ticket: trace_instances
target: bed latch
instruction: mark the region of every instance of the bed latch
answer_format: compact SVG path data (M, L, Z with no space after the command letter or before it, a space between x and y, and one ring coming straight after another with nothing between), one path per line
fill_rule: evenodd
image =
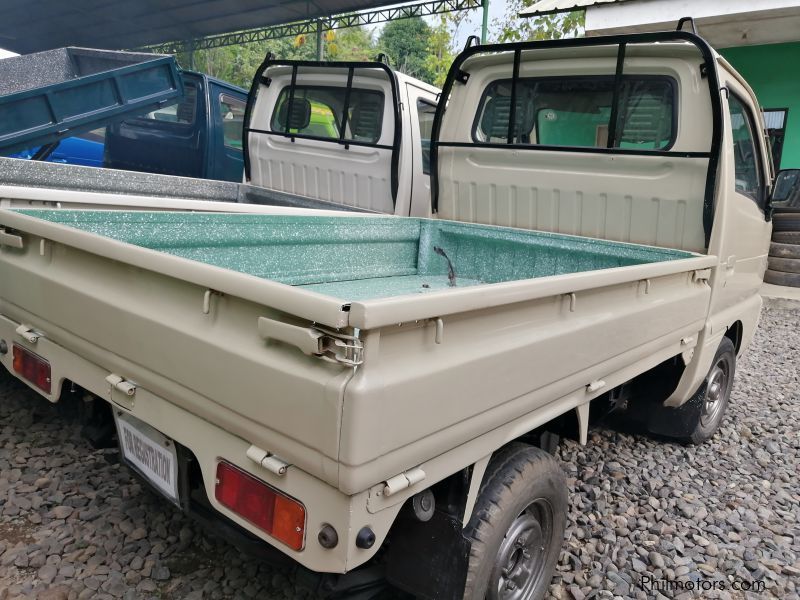
M696 283L709 280L711 276L711 268L706 268L708 269L695 270L693 274L693 282Z
M3 228L0 228L0 245L18 249L23 249L24 245L22 237L18 235L7 232L7 230Z
M353 367L363 363L363 343L357 337L317 327L305 328L263 317L259 317L258 322L258 330L262 338L285 343L294 346L299 349L305 354L318 357L326 361Z

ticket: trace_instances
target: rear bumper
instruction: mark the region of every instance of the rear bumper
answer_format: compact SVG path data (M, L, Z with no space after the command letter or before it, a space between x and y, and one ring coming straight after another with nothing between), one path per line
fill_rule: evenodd
M234 543L244 543L257 553L257 542L265 545L313 571L328 573L344 573L368 561L379 549L402 504L371 515L367 509L368 491L349 496L292 465L284 475L277 475L254 462L246 456L250 443L154 394L137 386L134 396L123 400L105 379L111 372L85 359L47 338L46 332L41 332L36 343L30 343L16 332L19 323L0 315L0 340L6 341L9 351L0 357L0 361L10 373L52 402L58 401L64 381L73 382L109 403L113 410L127 413L148 424L187 449L196 463L206 502L188 504L182 502L183 508L207 523L217 521L216 531ZM299 551L292 550L220 504L215 497L216 468L222 458L304 504L307 516L304 547ZM13 343L26 348L50 362L52 372L52 391L47 395L13 371L11 350ZM333 525L340 540L334 549L325 549L318 543L317 535L324 524ZM364 527L370 527L378 538L371 549L356 548L355 535ZM275 563L275 552L269 551L268 558Z

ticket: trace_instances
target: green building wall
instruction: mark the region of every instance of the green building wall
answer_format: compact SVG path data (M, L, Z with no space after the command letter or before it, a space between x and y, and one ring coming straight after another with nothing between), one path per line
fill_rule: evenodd
M738 47L719 50L721 54L736 68L752 86L763 109L775 109L788 108L785 136L780 168L800 168L800 77L797 72L800 68L800 42Z

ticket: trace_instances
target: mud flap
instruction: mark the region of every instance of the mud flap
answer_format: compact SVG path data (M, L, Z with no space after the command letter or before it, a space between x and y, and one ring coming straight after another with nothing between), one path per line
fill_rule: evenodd
M703 406L703 394L696 394L681 406L676 408L663 406L663 404L652 406L647 422L647 428L650 433L675 438L685 438L692 434L697 426ZM705 388L705 381L700 388Z
M459 600L463 598L470 553L470 541L463 536L463 522L438 509L429 522L421 522L412 518L406 518L395 526L387 554L387 579L393 585L419 598L427 600Z

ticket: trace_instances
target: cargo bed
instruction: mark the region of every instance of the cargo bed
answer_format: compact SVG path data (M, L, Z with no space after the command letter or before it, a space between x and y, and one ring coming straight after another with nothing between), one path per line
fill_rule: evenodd
M445 290L677 260L692 257L690 252L548 233L426 219L378 217L356 219L328 217L154 212L39 210L19 210L21 214L197 262L296 287L337 299L343 303L430 293Z
M562 412L587 400L584 387L596 377L611 386L641 359L654 364L692 348L705 317L709 295L707 270L717 258L681 251L540 232L433 220L370 216L312 217L123 211L0 210L0 227L4 228L0 280L16 282L0 290L2 313L101 366L265 449L351 495L527 414L527 427L557 407ZM453 264L456 285L450 287L447 260L433 249L441 248ZM494 372L504 382L501 390L482 376Z

